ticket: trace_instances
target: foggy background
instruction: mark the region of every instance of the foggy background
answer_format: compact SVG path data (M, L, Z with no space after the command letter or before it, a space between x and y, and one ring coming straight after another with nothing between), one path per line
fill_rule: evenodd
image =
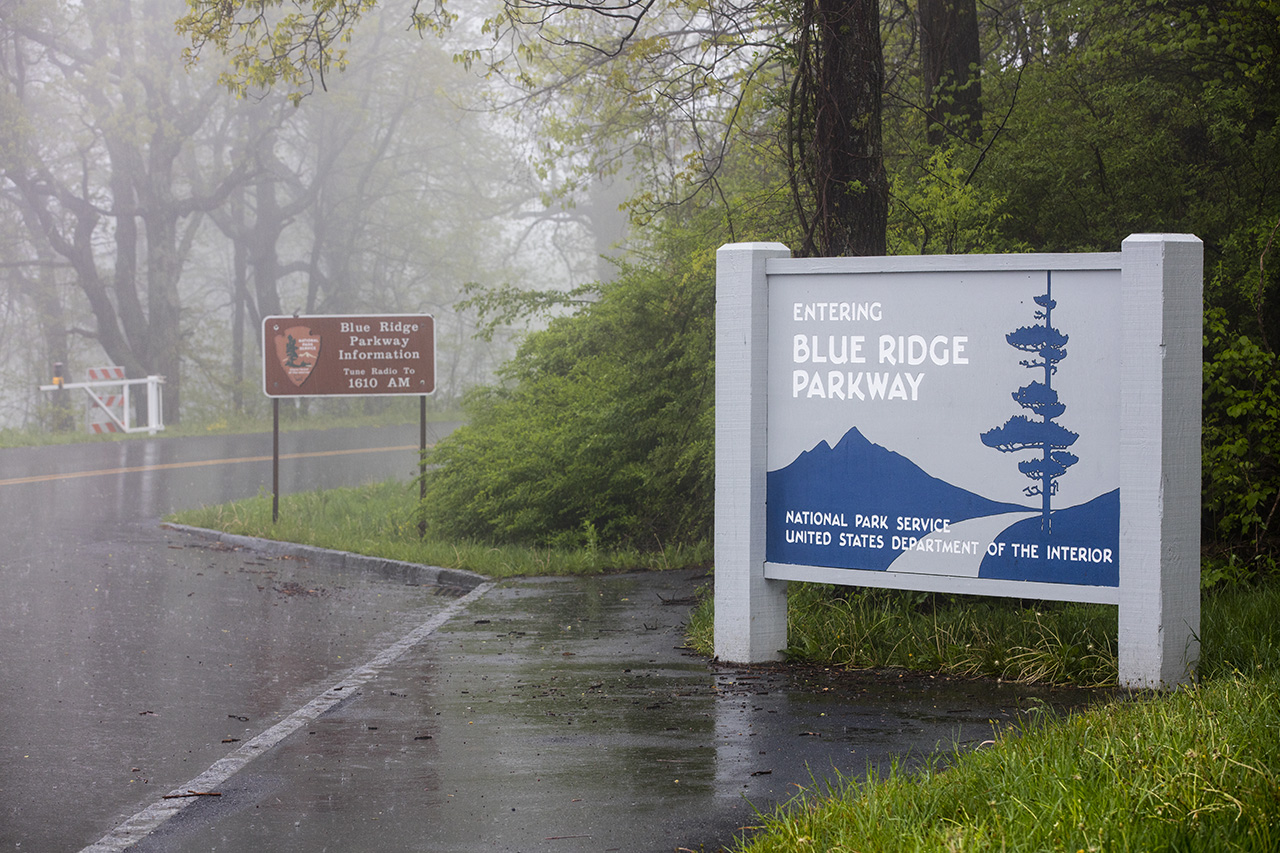
M625 180L601 177L564 201L553 192L565 176L532 167L537 118L516 89L453 62L484 13L484 2L464 4L463 19L444 40L411 30L408 3L388 2L357 27L344 72L331 74L295 106L281 93L258 92L237 100L217 79L225 61L209 49L188 69L172 23L187 10L180 0L21 4L0 0L0 361L0 427L83 428L83 401L77 391L60 410L37 386L50 382L55 362L65 363L67 381L83 381L88 367L123 365L131 377L163 374L165 423L206 422L269 410L261 389L260 318L271 314L430 313L436 317L438 390L430 405L449 408L513 351L509 337L477 342L475 313L455 310L467 286L566 289L610 276L611 266L600 258L626 237ZM384 404L383 401L307 401L312 407Z

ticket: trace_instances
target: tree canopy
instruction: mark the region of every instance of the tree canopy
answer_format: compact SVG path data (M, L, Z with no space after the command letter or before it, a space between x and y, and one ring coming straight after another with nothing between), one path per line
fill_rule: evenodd
M544 171L564 170L566 193L584 176L627 171L640 175L643 190L632 199L638 209L677 203L684 193L721 192L717 178L728 147L757 130L746 116L759 110L758 97L775 100L788 121L783 146L795 216L803 231L798 251L807 255L884 254L889 184L882 160L880 115L884 73L878 0L707 2L699 0L615 0L586 4L557 0L504 0L470 28L441 0L428 9L416 4L409 17L420 28L440 32L457 24L460 60L513 83L521 91L510 103L539 113L543 131L540 158ZM192 40L191 57L210 45L231 55L235 71L223 77L233 89L284 83L300 97L344 62L344 43L373 3L317 2L287 9L278 3L187 1L191 12L177 24Z
M1037 251L1114 251L1130 232L1195 232L1206 244L1205 541L1222 572L1245 578L1274 566L1280 520L1280 363L1274 348L1280 339L1280 304L1273 251L1280 228L1280 4L1237 0L1208 4L1181 0L1075 0L1071 2L962 4L941 11L911 2L881 4L879 26L883 48L882 143L889 198L885 247L900 252ZM747 95L735 99L734 128L717 160L694 160L689 168L716 192L690 197L647 220L648 252L632 254L629 281L648 268L652 299L664 280L701 281L672 272L706 263L660 235L694 229L709 247L728 240L768 239L803 246L817 207L791 154L817 131L815 118L795 112L800 58L783 61L803 33L803 4L786 3L757 9L772 21L776 64L757 66ZM590 443L623 453L633 431L679 435L660 408L630 411L625 428L597 419L595 405L573 406L574 388L601 390L593 357L534 361L558 371L559 420L572 411L590 411ZM478 418L440 458L481 466L480 435L491 406L502 407L507 427L540 410L538 386L546 377L513 370L502 388L472 401ZM585 525L625 537L639 536L627 519L653 516L652 494L637 486L547 520L536 538L578 535ZM974 8L978 43L977 63L926 57L925 23ZM1058 427L1054 435L1006 436L996 445L1041 449L1041 460L1023 460L1026 474L1048 492L1073 461L1070 431ZM1039 325L1012 333L1010 341L1044 370L1065 355L1066 336ZM553 346L552 339L594 340L606 308L591 306L528 342L528 354ZM1048 378L1015 391L1015 403L1052 422L1063 410ZM704 389L695 419L683 414L687 447L705 447L710 440L711 391ZM523 451L533 457L578 444L557 426L558 441L531 440ZM708 353L706 322L667 346ZM634 455L627 466L638 482L661 473ZM504 538L514 528L496 524L467 528L472 535ZM654 387L667 380L647 361L635 365ZM525 501L539 501L535 477L520 486ZM576 468L571 454L558 456L557 477ZM685 512L685 499L673 499L667 510ZM810 199L798 211L787 196ZM592 138L556 135L559 143ZM602 306L622 297L601 295Z

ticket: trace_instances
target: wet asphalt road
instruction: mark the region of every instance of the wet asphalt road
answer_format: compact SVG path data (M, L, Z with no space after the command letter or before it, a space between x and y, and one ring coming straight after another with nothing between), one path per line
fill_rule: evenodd
M861 776L870 766L885 770L894 760L919 761L941 749L974 748L1021 709L1058 698L991 684L886 674L847 675L819 669L715 667L683 648L684 603L707 578L699 571L573 579L537 579L499 584L347 701L255 762L221 788L223 799L200 799L136 849L142 851L515 851L526 852L717 850L757 821L756 806L766 809L835 774Z
M3 689L0 693L0 850L77 850L104 839L103 849L125 849L109 833L204 775L326 694L332 701L217 779L216 797L195 797L132 848L139 851L646 851L716 849L768 808L827 777L977 745L1024 709L1088 700L1086 695L1022 689L982 682L801 669L717 667L681 648L689 597L709 580L698 571L507 582L465 598L351 566L266 555L159 528L158 517L173 508L255 494L261 487L260 463L158 468L188 461L253 455L259 437L222 442L165 440L0 453ZM322 457L314 474L294 473L284 491L412 473L412 451ZM286 437L286 452L414 444L417 435L407 430ZM54 472L148 468L94 477L13 482ZM363 682L340 681L373 658L381 661Z
M181 783L228 751L222 740L262 726L297 696L310 695L316 682L414 622L439 599L432 590L388 582L359 571L317 572L300 564L218 549L162 530L158 519L170 510L246 497L271 488L270 435L191 439L159 439L0 451L0 729L0 850L76 851L161 793L162 786ZM416 464L417 427L397 429L283 435L282 453L328 453L345 449L409 446L416 449L284 459L281 491L411 475Z

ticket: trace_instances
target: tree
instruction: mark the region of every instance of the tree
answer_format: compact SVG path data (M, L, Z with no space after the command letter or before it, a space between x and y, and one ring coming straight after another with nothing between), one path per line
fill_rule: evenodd
M190 141L212 115L220 90L174 70L171 44L153 30L162 25L164 2L118 2L66 7L69 20L45 19L18 6L3 12L4 30L14 61L4 66L6 90L18 114L5 124L7 156L3 176L13 185L52 251L67 261L94 316L94 329L85 330L130 377L165 374L164 418L170 424L180 420L184 339L179 278L204 213L221 203L246 174L235 166L219 175L194 177ZM63 130L63 119L81 130Z
M286 343L286 353L287 359L285 363L285 367L306 367L311 366L311 362L299 361L300 356L298 350L297 341L293 335L288 335Z
M1065 359L1068 337L1052 326L1052 310L1057 304L1051 295L1051 273L1047 273L1046 292L1033 299L1043 309L1035 312L1035 317L1044 322L1031 326L1021 327L1006 335L1007 342L1016 349L1033 354L1034 358L1019 362L1028 369L1043 369L1043 382L1034 381L1013 393L1012 397L1018 404L1040 418L1036 421L1022 415L1013 416L1003 425L981 434L982 444L1004 452L1038 451L1039 457L1018 462L1019 471L1034 483L1023 490L1027 496L1042 496L1042 529L1047 533L1052 530L1051 497L1058 491L1057 481L1079 458L1067 450L1079 437L1054 421L1067 410L1052 387L1052 377L1059 362Z
M293 222L281 242L281 293L287 309L299 306L308 313L355 313L377 305L381 311L433 313L437 319L437 401L456 404L467 387L491 379L493 368L511 351L504 336L481 345L471 340L475 322L455 305L469 282L543 283L511 217L538 202L538 192L518 151L513 151L504 129L495 130L489 114L456 106L473 103L483 82L452 61L452 55L405 32L393 10L383 10L371 18L350 53L347 72L330 82L328 91L307 100L280 134L281 157L291 164L290 184L281 183L281 194L307 191L314 199Z
M980 73L981 57L978 16L975 0L918 0L920 43L919 48L924 107L928 124L928 143L935 146L942 144L948 135L974 141L980 136L982 117Z
M780 178L752 148L740 145L728 152L720 175L723 197L703 194L655 213L646 226L647 242L619 262L617 278L564 293L500 292L477 300L495 323L523 310L544 312L569 298L577 300L573 314L552 314L548 327L525 336L517 356L500 369L501 384L474 392L467 401L468 424L442 441L432 459L440 465L429 475L426 516L434 531L482 540L567 545L624 545L645 550L703 543L711 537L714 493L714 367L715 249L733 232L746 237L777 234Z
M522 342L518 354L502 368L503 384L476 392L467 400L468 423L439 443L430 460L438 466L429 478L425 507L429 526L445 535L530 545L623 546L647 551L708 541L711 531L714 484L714 243L707 243L691 218L670 210L653 223L660 249L641 264L622 263L616 280L599 288L597 299L575 314L554 319L546 329L530 333Z
M224 152L241 151L248 161L248 177L244 184L235 188L224 205L209 210L210 218L233 246L231 297L231 378L232 410L239 415L243 410L243 393L246 317L253 328L260 327L262 317L283 314L277 287L281 272L278 244L286 228L315 199L275 154L280 128L287 120L280 98L266 98L240 103L235 110L229 110L213 146L215 159L221 163ZM279 195L282 185L293 192L282 204Z
M624 0L579 5L565 0L505 0L497 13L483 22L481 29L493 38L492 49L464 48L459 56L524 85L530 97L549 94L560 107L604 100L603 116L618 117L623 109L646 122L641 126L624 119L608 129L617 144L600 146L612 164L563 145L576 131L547 133L553 148L546 156L583 174L610 174L624 158L652 171L647 200L669 205L687 197L657 189L687 186L716 192L715 175L752 88L765 76L791 90L789 133L793 195L803 227L802 254L883 254L888 195L880 136L880 102L883 80L878 7L876 0L801 0L795 18L772 3L639 2ZM193 40L193 56L207 44L231 54L235 71L228 81L235 89L279 82L307 90L346 62L344 43L356 21L373 7L374 0L317 3L286 14L279 3L241 0L188 0L189 12L178 25ZM440 29L455 19L440 1L430 10L413 10L419 26ZM683 124L679 133L671 134L671 117ZM681 182L668 181L672 165Z
M884 169L881 126L881 101L884 78L877 0L803 0L797 47L796 79L788 112L789 134L798 181L793 181L804 238L799 254L827 256L885 255L888 208L888 180ZM801 199L810 193L813 201L811 214ZM801 193L798 182L802 180L809 193Z

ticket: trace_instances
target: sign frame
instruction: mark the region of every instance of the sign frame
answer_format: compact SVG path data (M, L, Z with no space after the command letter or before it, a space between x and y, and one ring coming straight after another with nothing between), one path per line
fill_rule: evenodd
M1198 656L1199 606L1200 403L1202 363L1202 243L1192 235L1130 235L1118 253L989 255L816 259L792 259L786 247L776 243L729 244L719 249L717 277L716 576L715 654L725 661L754 662L779 659L786 644L786 582L791 580L1115 604L1120 608L1120 683L1132 687L1161 687L1190 679ZM1048 270L1110 270L1120 290L1119 399L1119 584L1113 587L865 571L766 561L766 504L770 414L769 289L797 277L917 276L935 272L975 281L985 274Z
M430 396L436 387L436 342L433 314L411 314L275 316L262 318L263 393L270 398L367 396ZM307 329L306 337L290 335L290 330Z

